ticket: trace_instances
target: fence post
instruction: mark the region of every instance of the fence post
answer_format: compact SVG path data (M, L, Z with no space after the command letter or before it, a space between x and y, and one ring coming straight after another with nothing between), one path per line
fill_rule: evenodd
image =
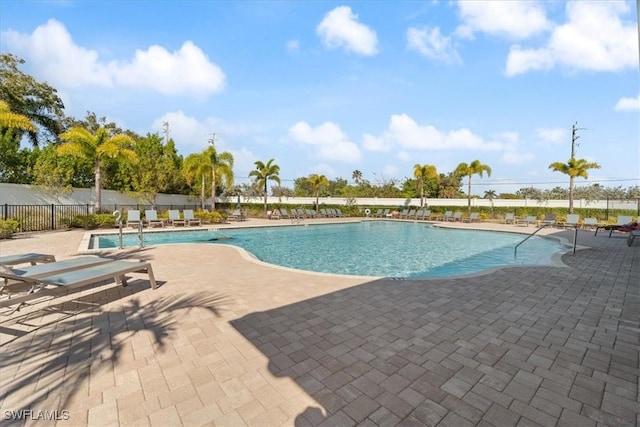
M3 211L4 209L3 215L3 219L6 220L8 219L8 205L9 204L5 203L4 207Z
M55 205L53 204L51 204L51 229L52 231L55 230Z

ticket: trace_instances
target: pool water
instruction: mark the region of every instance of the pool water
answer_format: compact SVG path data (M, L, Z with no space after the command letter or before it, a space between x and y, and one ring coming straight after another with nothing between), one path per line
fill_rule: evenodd
M423 223L409 223L389 221L366 221L357 223L229 229L144 233L144 245L184 243L225 244L239 246L265 262L297 269L336 274L410 278L451 276L478 272L495 267L514 265L552 265L552 255L566 250L558 241L534 236L518 248L518 257L514 258L514 248L525 236L520 234L434 227ZM118 248L118 235L92 235L92 247L103 248ZM137 234L124 234L123 246L137 246L139 242Z

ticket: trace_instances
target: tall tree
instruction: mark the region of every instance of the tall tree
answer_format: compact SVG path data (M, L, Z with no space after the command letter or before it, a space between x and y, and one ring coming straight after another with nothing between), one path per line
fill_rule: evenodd
M313 174L308 177L307 180L311 186L316 199L316 208L318 207L319 199L319 194L322 188L325 188L329 186L329 182L326 176L318 174Z
M587 179L588 177L588 170L593 169L599 169L600 165L594 162L589 162L584 159L579 159L571 158L567 163L557 162L551 163L548 168L554 171L560 172L569 176L569 213L573 215L574 187L574 182L575 178L580 177Z
M362 176L363 177L362 173L360 170L356 169L357 170L354 170L352 174L352 178L354 181L357 186L362 180Z
M93 162L94 166L95 186L95 212L100 212L101 205L102 169L104 159L110 159L127 158L132 160L137 158L133 149L134 140L128 135L121 134L111 135L108 129L101 127L94 134L82 127L75 127L59 135L63 142L57 149L58 153L62 155L67 154L78 157L87 159Z
M19 140L23 133L27 133L30 140L34 146L49 138L56 138L61 131L61 126L64 115L64 105L57 93L56 89L49 85L38 81L33 77L22 72L18 67L26 61L11 54L0 54L0 100L4 101L13 112L27 117L36 126L26 129L14 128Z
M28 150L20 148L20 138L23 132L36 132L36 127L29 117L12 111L8 103L4 101L0 100L0 181L12 183L29 183L30 177L29 171L38 154L38 151L31 152Z
M419 164L415 164L414 167L413 174L416 180L416 186L420 193L420 207L424 207L424 193L425 187L427 180L432 179L438 179L438 174L435 166L426 164L424 165Z
M207 179L211 179L211 211L215 211L215 199L217 186L218 182L222 183L225 188L232 188L234 178L233 169L234 159L232 154L228 152L218 153L215 148L210 146L199 153L195 153L188 156L185 160L183 166L183 172L190 186L194 179L201 179L201 203L204 210L206 194L205 183Z
M490 190L486 190L484 193L484 198L489 200L491 205L491 213L493 217L493 213L494 203L493 201L496 197L497 199L497 194L495 190L491 189Z
M471 186L472 176L476 174L482 177L485 171L489 177L492 171L488 165L482 164L479 160L475 160L468 164L463 162L458 165L455 170L455 174L461 177L468 177L468 211L471 212Z
M254 162L256 168L249 173L249 177L254 177L257 185L263 189L264 193L264 213L267 214L267 196L268 198L267 184L269 180L273 181L279 184L281 183L279 176L280 168L277 164L273 164L274 160L273 158L268 160L266 164L261 161Z

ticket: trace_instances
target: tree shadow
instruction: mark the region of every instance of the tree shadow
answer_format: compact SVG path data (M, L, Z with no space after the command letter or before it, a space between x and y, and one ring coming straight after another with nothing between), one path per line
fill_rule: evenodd
M218 318L228 303L228 297L204 292L193 293L178 297L162 297L143 303L139 297L135 296L116 309L108 304L124 297L121 293L107 290L80 297L71 301L66 301L10 319L13 323L4 322L3 327L8 328L28 325L39 317L55 315L56 318L42 324L33 323L33 328L25 334L25 346L14 346L10 350L4 349L0 364L0 371L4 372L0 394L0 402L6 402L15 393L21 393L19 409L40 408L46 402L50 404L53 395L58 399L56 407L63 409L86 384L83 378L117 364L121 358L128 341L121 334L133 335L142 331L151 332L153 345L161 352L177 329L173 316L176 311L199 309L207 311ZM14 377L7 373L17 371L24 363L34 368L25 375ZM124 296L129 296L146 289L133 281L127 288L137 288ZM25 395L25 390L32 391Z

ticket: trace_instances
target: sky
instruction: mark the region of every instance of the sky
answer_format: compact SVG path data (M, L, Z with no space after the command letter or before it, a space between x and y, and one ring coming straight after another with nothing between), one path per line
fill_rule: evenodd
M216 149L234 154L236 183L246 182L256 160L273 160L279 166L282 185L293 188L293 179L317 173L351 182L354 169L362 172L363 178L375 183L412 177L415 163L435 165L439 173L449 173L460 163L479 160L492 168L491 176L475 177L472 192L481 195L489 189L501 194L532 186L540 188L568 187L568 177L548 169L550 163L570 159L573 126L577 127L576 157L599 163L602 168L590 171L588 180L578 179L577 185L599 183L608 187L640 185L640 76L637 1L355 1L349 2L299 1L50 1L4 0L0 4L0 50L25 59L22 71L57 88L67 115L83 119L89 110L141 135L164 132L165 122L181 156L203 151L213 138Z

